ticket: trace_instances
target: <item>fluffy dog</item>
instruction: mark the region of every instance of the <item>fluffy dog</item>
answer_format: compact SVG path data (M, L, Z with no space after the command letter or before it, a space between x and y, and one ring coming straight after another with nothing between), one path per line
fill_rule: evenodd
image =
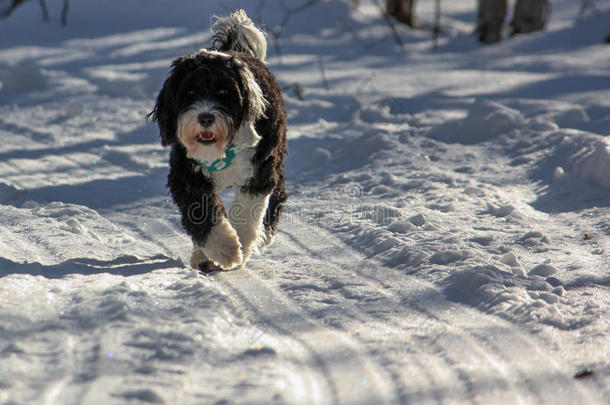
M217 19L212 28L212 48L200 50L175 60L159 94L154 108L150 115L159 126L162 146L171 146L168 186L175 203L181 211L183 227L193 240L192 266L203 270L230 269L241 267L251 254L260 252L273 241L284 202L286 201L284 163L286 151L286 113L280 89L265 62L267 44L264 33L256 27L242 9L228 16ZM218 193L229 186L235 189L235 199L227 212Z

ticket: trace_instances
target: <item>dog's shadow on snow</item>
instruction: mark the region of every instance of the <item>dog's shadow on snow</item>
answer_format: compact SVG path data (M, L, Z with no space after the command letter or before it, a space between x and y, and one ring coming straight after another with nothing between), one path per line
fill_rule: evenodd
M124 255L111 260L102 260L86 258L73 258L57 264L47 265L35 262L29 263L18 263L5 258L0 258L0 278L12 275L19 274L37 276L42 276L48 279L57 279L70 275L81 274L79 275L108 274L117 275L126 277L149 273L156 270L173 267L184 267L184 265L180 260L162 255L157 255L142 259L129 255Z

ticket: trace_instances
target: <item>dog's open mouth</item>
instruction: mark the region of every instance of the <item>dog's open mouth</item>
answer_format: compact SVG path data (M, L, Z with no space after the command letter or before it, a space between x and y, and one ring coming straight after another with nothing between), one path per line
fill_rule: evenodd
M216 137L214 133L210 131L202 131L197 134L196 138L197 142L201 143L202 144L210 144L215 142L216 141Z

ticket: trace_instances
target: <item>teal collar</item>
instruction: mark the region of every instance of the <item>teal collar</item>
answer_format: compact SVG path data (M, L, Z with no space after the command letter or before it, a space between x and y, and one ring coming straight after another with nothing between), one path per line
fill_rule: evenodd
M239 151L239 147L234 144L230 144L225 150L226 157L218 159L209 164L197 159L194 159L197 163L206 169L208 173L212 173L224 170L228 168L232 163L235 157Z

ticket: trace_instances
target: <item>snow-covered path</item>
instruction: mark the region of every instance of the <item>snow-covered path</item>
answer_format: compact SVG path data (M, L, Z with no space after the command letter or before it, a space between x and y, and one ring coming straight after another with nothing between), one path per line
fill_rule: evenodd
M582 390L563 371L559 361L538 342L524 335L511 325L450 302L431 285L384 269L357 253L350 250L340 241L316 227L292 225L278 241L282 254L280 260L273 258L243 273L222 275L240 297L262 315L269 332L277 331L303 344L315 360L315 368L324 371L326 394L324 398L331 403L419 403L440 401L459 402L545 403L553 401L561 388L568 402L595 402L595 395ZM303 274L302 257L308 257L308 263ZM277 268L287 268L278 281ZM286 260L282 257L287 253L295 259Z
M6 275L2 294L12 291L11 317L3 316L4 337L15 340L2 350L12 399L25 403L121 403L131 399L146 402L212 403L227 398L262 403L420 403L431 402L556 403L558 391L566 403L602 403L596 393L577 383L557 352L547 349L547 343L523 333L514 325L447 300L434 286L375 264L320 228L301 224L286 225L270 254L242 271L206 276L188 270L163 255L142 260L127 256L108 261L77 259L54 266L12 265L27 276ZM176 238L176 249L185 244L183 238Z
M224 5L188 1L168 9L166 0L133 0L109 9L92 0L82 0L71 7L67 27L40 24L37 2L30 2L0 24L0 358L0 404L238 403L361 404L385 403L604 404L610 400L610 57L600 38L607 34L610 7L603 5L581 25L572 21L578 7L570 0L554 0L552 24L546 32L483 48L468 34L474 18L472 1L455 1L445 6L444 26L447 34L433 51L429 33L398 28L405 49L398 49L374 2L361 1L357 9L342 1L321 2L300 10L298 1L285 3L294 10L278 42L270 42L270 65L283 87L289 116L288 203L274 246L239 271L204 275L186 267L191 245L165 187L167 152L158 143L156 128L144 121L172 59L206 44L208 15L225 13ZM242 7L273 30L287 15L279 3L231 1L228 7ZM419 2L421 18L430 17L429 5Z

